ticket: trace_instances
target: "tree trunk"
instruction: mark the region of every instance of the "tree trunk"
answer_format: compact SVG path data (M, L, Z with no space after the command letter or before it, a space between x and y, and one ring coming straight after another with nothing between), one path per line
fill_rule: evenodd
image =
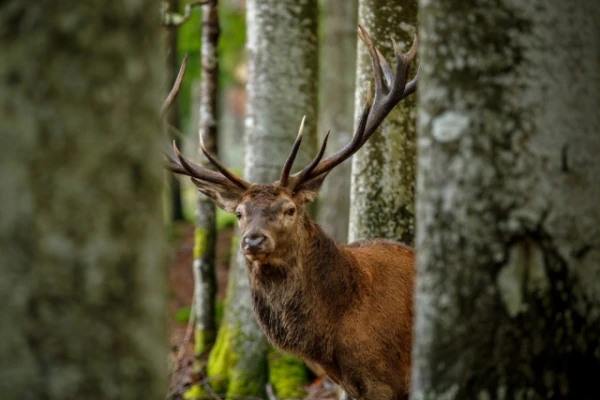
M350 224L349 240L353 241L375 237L389 238L412 245L414 234L414 205L415 155L415 96L410 96L402 101L388 116L379 129L353 158L352 173ZM402 50L406 51L412 43L416 28L417 12L417 0L403 0L392 3L387 0L359 0L359 23L366 28L378 48L390 63L394 61L390 37L395 39ZM363 109L366 96L367 83L373 81L373 70L366 48L360 44L357 71L355 107L355 121L358 121Z
M600 376L600 222L598 177L600 173L600 74L600 3L584 1L486 1L465 10L463 1L421 2L421 48L420 117L417 256L418 274L412 399L600 399L600 387L593 377Z
M249 77L247 86L246 153L244 179L259 183L276 181L296 135L303 115L306 114L304 141L297 158L297 169L307 164L316 153L317 89L317 5L315 0L299 3L294 0L252 0L247 2L247 48L249 60ZM232 268L224 320L218 334L217 342L210 356L208 372L213 384L220 378L216 391L226 391L228 395L263 395L267 377L266 355L269 346L255 320L251 305L246 268L240 252ZM273 382L278 396L287 396L277 388L278 382Z
M215 310L216 279L215 274L216 232L216 210L213 201L202 194L198 193L196 213L196 223L194 249L194 263L193 267L195 286L194 290L195 332L195 352L198 357L206 350L207 346L213 343L216 335ZM218 65L217 46L219 34L219 25L217 0L202 6L202 32L200 100L199 125L199 136L203 138L205 146L210 153L216 156L218 152L217 145L217 124L218 118L217 111ZM215 169L202 152L198 150L202 165L208 168Z
M330 152L340 149L351 140L354 120L354 95L356 68L357 14L357 0L342 1L326 0L323 30L324 38L322 49L320 87L321 91L319 133L323 135L330 129L332 133L329 145ZM347 243L350 202L350 186L351 162L346 161L335 168L328 176L321 189L318 216L318 222L325 232L340 243Z
M159 34L159 14L153 1L128 1L114 2L94 0L64 3L7 1L0 8L0 44L3 54L0 60L0 190L3 200L0 218L0 365L0 392L4 400L55 399L163 399L166 390L165 267L161 205L162 159L159 143L162 137L159 111L162 94L162 67Z
M164 27L165 41L165 58L166 74L165 97L167 96L172 87L172 85L176 78L180 66L177 51L178 31L178 27ZM169 185L170 198L169 202L170 216L171 221L179 221L184 220L181 193L181 188L179 180L173 173L167 173ZM165 116L167 135L169 137L177 142L178 148L182 148L180 138L170 134L169 129L170 126L180 130L180 110L178 101L175 101L169 108ZM168 10L176 13L178 10L178 0L165 0Z

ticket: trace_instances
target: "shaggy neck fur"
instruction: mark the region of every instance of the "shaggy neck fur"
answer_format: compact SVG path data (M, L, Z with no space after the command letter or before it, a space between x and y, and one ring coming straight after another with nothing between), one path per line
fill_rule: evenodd
M337 323L355 297L358 272L355 267L356 263L351 256L346 253L312 221L304 214L294 241L287 246L285 253L274 262L270 261L263 264L257 261L247 262L253 305L258 322L272 343L284 350L311 359L318 355L318 359L312 360L322 364L330 364L335 363L333 359L333 334Z

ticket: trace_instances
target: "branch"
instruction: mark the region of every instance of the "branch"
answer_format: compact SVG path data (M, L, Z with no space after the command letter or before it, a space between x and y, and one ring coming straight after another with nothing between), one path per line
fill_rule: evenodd
M192 8L204 5L209 4L214 0L197 0L187 3L185 6L183 15L176 13L170 13L167 6L163 6L163 16L162 25L165 27L177 27L183 24L190 18L191 14Z
M266 387L266 392L268 399L269 400L277 400L277 399L274 393L273 388L271 384L267 384Z

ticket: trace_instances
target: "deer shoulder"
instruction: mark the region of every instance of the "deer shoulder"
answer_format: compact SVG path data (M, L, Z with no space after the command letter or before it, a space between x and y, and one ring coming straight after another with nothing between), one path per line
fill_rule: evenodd
M409 247L389 240L375 239L344 246L338 245L319 228L305 211L304 206L315 199L324 180L329 172L360 149L395 105L402 99L415 91L417 79L407 82L408 68L416 52L416 39L408 53L401 53L395 45L396 68L393 72L368 35L359 25L358 34L369 50L374 69L375 93L369 88L366 104L352 139L346 146L323 159L329 133L325 138L319 152L312 161L298 172L291 174L294 161L302 141L304 120L277 182L269 183L250 183L234 175L201 145L202 150L217 171L207 169L184 158L175 145L167 154L171 171L190 177L200 192L208 196L221 208L236 215L241 237L240 243L247 269L253 307L258 322L270 341L279 348L321 365L330 376L357 399L393 400L408 398L413 307L414 253Z

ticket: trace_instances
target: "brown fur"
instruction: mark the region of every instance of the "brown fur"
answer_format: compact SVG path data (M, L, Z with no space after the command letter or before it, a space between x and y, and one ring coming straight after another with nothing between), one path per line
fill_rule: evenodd
M389 112L399 101L415 91L417 78L407 83L409 66L416 53L417 43L416 37L408 53L395 52L396 66L393 80L383 80L381 74L392 75L391 68L380 60L381 56L367 32L359 24L358 35L369 50L376 76L375 96L368 95L352 141L343 148L324 159L326 139L314 160L296 175L289 174L302 139L304 120L281 174L280 181L270 184L254 185L234 176L201 146L205 155L219 172L212 171L185 159L174 144L173 152L167 151L171 171L190 176L200 191L214 200L223 210L236 213L242 235L241 246L245 256L255 314L266 335L276 346L319 364L356 399L395 400L408 398L413 309L414 253L405 245L387 240L369 240L346 246L338 246L311 220L301 206L314 200L328 172L355 153L369 138ZM169 96L172 100L178 89L177 82ZM185 65L176 79L180 83Z
M338 245L315 224L302 208L307 193L301 195L273 185L256 185L242 195L238 208L243 214L239 222L242 238L248 231L260 231L269 237L268 253L260 256L245 254L253 305L257 320L271 342L279 348L321 365L330 377L344 387L349 394L358 399L383 400L404 399L408 397L413 309L414 252L402 243L379 239L360 242L345 246ZM294 216L284 215L288 207L298 207Z

